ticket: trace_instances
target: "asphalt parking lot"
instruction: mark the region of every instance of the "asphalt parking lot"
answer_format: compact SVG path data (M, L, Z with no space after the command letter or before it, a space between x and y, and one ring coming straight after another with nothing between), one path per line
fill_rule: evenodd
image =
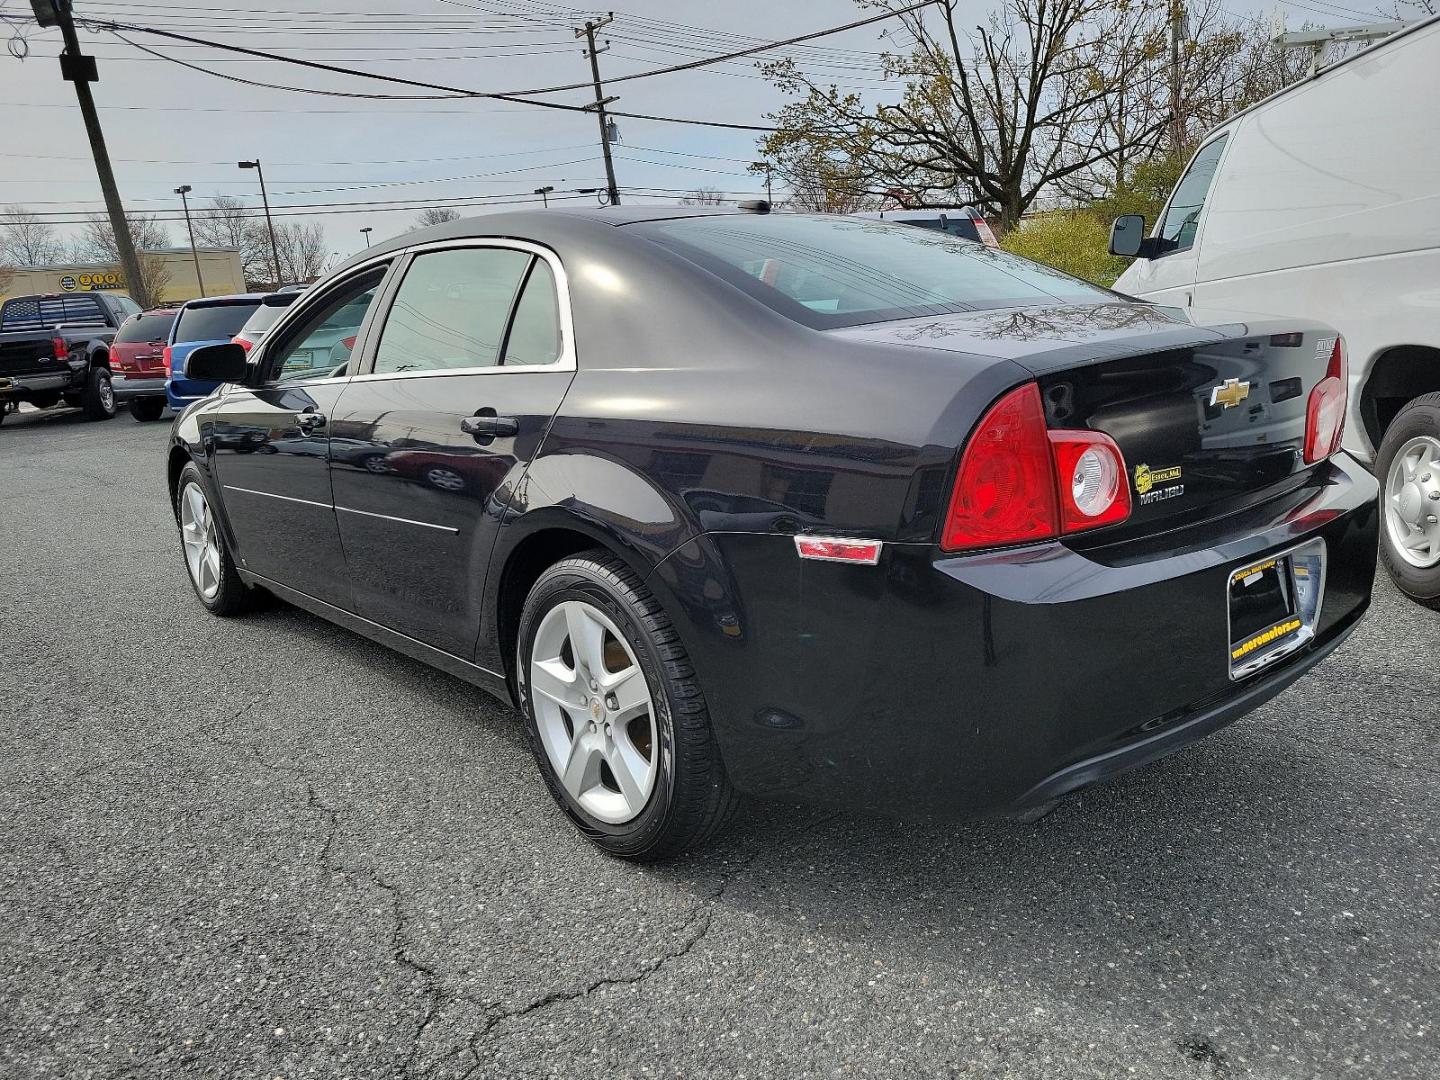
M0 1073L5 1077L1032 1077L1433 1077L1440 1073L1440 615L1406 604L1382 579L1369 621L1328 663L1253 716L1169 760L1072 798L1040 823L892 823L784 805L750 805L715 848L670 866L637 868L608 860L578 839L544 791L511 712L460 682L289 607L226 622L207 615L189 593L163 488L164 424L92 423L56 411L8 417L0 431Z

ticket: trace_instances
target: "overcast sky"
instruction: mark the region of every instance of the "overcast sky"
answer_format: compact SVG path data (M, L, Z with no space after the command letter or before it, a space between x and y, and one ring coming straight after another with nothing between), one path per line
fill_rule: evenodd
M81 32L85 49L99 57L101 118L123 196L129 210L177 214L176 185L192 184L192 207L222 193L260 206L254 173L236 169L237 159L260 157L276 215L300 213L324 224L330 249L345 256L362 246L361 227L372 226L374 241L412 226L419 205L445 198L524 195L545 184L559 189L604 186L595 117L498 102L371 100L316 96L230 82L145 54L110 35ZM586 12L547 0L238 0L231 5L150 0L76 0L77 14L150 26L294 56L477 90L504 91L582 81L590 71L573 32ZM101 210L100 196L72 88L60 79L58 31L20 24L31 55L23 62L0 53L0 204L17 203L47 215ZM852 21L866 14L851 0L629 0L602 34L612 45L601 57L602 75L613 77ZM745 170L756 156L756 133L621 118L615 168L620 186L680 192L705 185L734 193L761 193L764 185ZM618 110L758 125L784 99L745 59L697 70L616 85ZM881 96L878 52L887 47L884 22L785 50L813 75ZM131 39L203 67L254 81L371 93L412 91L134 34ZM1299 0L1286 5L1291 24L1358 22L1339 3ZM1238 14L1270 9L1264 0L1230 0L1226 8ZM331 205L361 200L393 201L397 207L356 210ZM0 0L0 14L29 12L28 0ZM576 90L546 100L582 104L590 93ZM970 0L977 23L995 0ZM183 225L171 225L172 242L183 243Z

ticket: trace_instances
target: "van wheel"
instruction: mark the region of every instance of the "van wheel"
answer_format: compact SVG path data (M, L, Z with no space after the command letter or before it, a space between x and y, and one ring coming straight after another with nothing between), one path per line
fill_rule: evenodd
M143 422L152 422L160 419L165 407L165 399L155 398L136 398L129 403L129 411L135 420Z
M604 550L591 550L559 562L540 576L526 600L518 635L516 680L528 739L550 794L582 833L610 855L653 862L704 844L727 822L738 802L712 734L704 698L691 662L664 609L624 561Z
M81 395L81 406L87 418L93 420L103 420L113 418L116 413L116 403L109 369L97 366L91 369L88 375L85 387Z
M1377 456L1377 474L1382 478L1381 505L1382 521L1380 551L1383 563L1397 587L1410 599L1440 611L1440 392L1415 398L1399 413L1388 428Z

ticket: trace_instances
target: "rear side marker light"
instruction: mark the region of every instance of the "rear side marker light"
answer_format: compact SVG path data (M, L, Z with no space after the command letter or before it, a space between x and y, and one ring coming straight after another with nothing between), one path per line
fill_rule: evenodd
M883 545L881 541L856 540L844 538L797 535L795 541L798 554L803 559L871 565L878 563Z

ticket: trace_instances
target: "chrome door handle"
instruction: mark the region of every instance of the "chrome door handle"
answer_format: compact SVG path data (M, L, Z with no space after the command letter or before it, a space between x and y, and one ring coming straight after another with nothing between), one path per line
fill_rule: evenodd
M515 418L490 415L477 415L463 418L460 424L462 432L475 437L513 437L519 433L519 423Z
M310 434L327 423L327 418L323 413L308 411L296 415L296 423L303 434Z

